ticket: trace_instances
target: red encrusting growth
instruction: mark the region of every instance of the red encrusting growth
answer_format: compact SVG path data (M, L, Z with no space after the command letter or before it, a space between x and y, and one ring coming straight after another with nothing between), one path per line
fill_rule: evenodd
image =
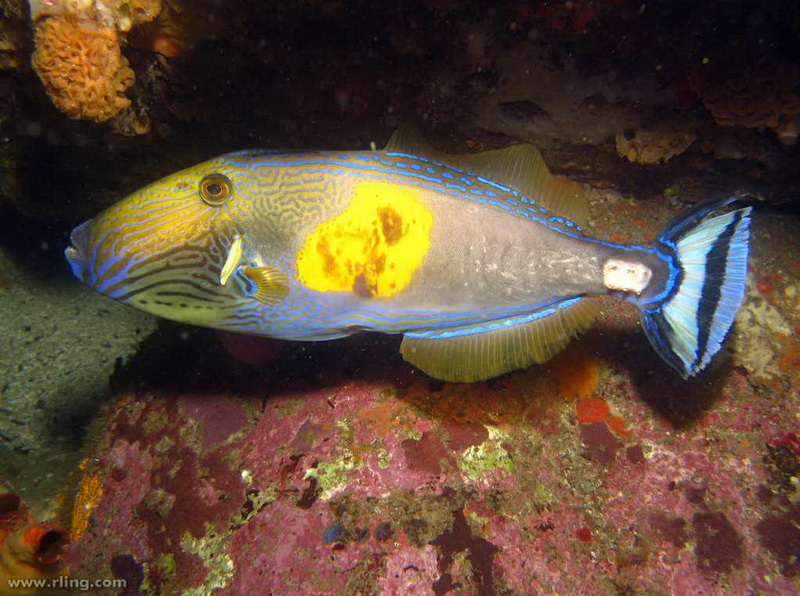
M576 404L577 421L582 424L601 421L605 421L610 416L610 409L606 401L599 397L590 397L579 400Z
M632 430L628 428L622 418L618 416L610 416L606 421L609 428L619 436L628 437L632 435Z
M596 422L605 422L609 428L618 435L625 437L631 436L632 432L626 425L622 418L611 414L609 405L602 397L587 397L579 400L576 404L577 421L581 424L586 424Z

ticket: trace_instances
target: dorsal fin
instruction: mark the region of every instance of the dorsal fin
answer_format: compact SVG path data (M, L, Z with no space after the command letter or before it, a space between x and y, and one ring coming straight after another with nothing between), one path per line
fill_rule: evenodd
M463 169L516 190L557 215L567 218L581 227L585 226L588 220L588 204L582 188L579 184L560 178L554 177L550 172L540 152L531 144L520 144L501 149L474 154L448 154L434 150L412 126L401 126L393 134L386 147L386 151L404 152L434 160Z
M387 151L406 152L418 156L438 160L447 154L435 150L424 138L417 129L409 125L400 125L392 134L384 150Z
M563 349L573 336L589 327L599 311L596 301L589 298L579 298L549 307L531 315L524 315L486 325L475 325L447 331L405 335L401 347L401 353L405 359L432 377L446 381L469 382L485 380L513 370L527 367L536 362L545 362Z

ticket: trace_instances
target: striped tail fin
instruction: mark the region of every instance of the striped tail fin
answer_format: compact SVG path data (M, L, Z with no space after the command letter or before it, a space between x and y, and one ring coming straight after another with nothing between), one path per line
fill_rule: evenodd
M701 204L672 222L660 236L660 243L670 247L676 256L680 274L673 287L662 301L642 308L641 317L648 339L660 356L685 378L689 378L704 369L719 349L733 323L734 317L743 300L745 291L751 217L751 208L747 207L710 217L714 212L739 199L735 197Z

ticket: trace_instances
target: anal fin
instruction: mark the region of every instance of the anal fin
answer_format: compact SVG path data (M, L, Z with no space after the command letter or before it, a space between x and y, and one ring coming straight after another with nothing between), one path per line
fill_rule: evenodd
M575 335L588 328L599 313L599 307L593 299L578 297L523 315L483 324L445 330L406 334L401 345L401 353L405 359L432 377L446 381L471 382L485 380L513 370L527 367L534 363L545 362L563 349Z

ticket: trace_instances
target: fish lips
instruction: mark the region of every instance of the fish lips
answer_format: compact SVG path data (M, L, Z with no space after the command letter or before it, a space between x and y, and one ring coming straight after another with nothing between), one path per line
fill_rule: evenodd
M85 276L90 256L90 229L91 220L87 220L72 230L70 237L71 245L65 251L65 256L71 268L73 275L81 281L85 281Z

